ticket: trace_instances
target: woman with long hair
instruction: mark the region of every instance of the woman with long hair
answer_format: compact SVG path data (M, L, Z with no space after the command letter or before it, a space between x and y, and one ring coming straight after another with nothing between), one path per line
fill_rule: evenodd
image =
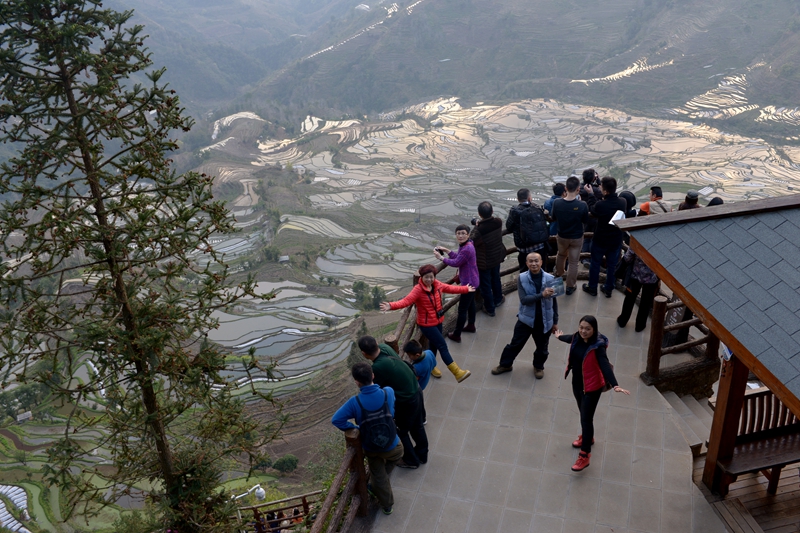
M435 265L427 264L419 268L420 279L418 283L406 297L398 301L392 302L382 302L379 307L383 311L387 311L405 308L411 305L416 305L417 310L416 323L423 335L428 339L431 351L435 354L440 351L443 361L459 383L463 381L471 375L471 371L460 369L451 356L444 337L442 326L444 315L442 293L460 294L473 293L476 288L468 284L462 286L450 285L440 282L434 278L437 272ZM435 377L441 377L441 373L437 370L431 374Z
M571 445L581 450L575 463L572 467L572 471L580 471L589 466L594 432L593 418L603 390L611 390L629 395L630 392L620 387L617 382L606 352L609 343L607 337L599 333L596 317L587 315L580 319L578 332L571 334L565 334L559 329L555 334L559 340L571 344L565 374L565 380L571 370L573 393L579 408L581 427L581 434Z

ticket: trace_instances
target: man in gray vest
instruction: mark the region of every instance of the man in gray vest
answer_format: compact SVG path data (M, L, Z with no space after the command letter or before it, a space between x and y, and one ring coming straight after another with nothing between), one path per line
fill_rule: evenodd
M543 271L541 256L536 252L528 254L526 261L528 271L519 275L518 288L520 304L515 327L511 342L505 346L498 366L490 372L495 375L511 371L513 362L525 345L529 337L533 336L536 347L533 357L534 374L537 379L543 379L544 365L548 357L549 338L558 328L558 308L554 289L547 286L555 277Z

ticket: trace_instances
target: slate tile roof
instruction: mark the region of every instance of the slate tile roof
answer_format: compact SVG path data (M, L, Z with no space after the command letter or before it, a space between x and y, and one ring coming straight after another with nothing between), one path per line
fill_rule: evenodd
M795 208L728 216L723 218L681 222L640 228L630 227L633 236L682 286L756 357L791 393L800 399L800 247L800 209Z

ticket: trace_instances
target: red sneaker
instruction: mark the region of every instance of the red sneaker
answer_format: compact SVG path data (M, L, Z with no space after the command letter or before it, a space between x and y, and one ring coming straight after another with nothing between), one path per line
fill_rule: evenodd
M591 454L582 451L579 454L577 459L575 463L572 467L572 471L577 471L575 472L581 471L590 465L590 458Z
M572 466L572 472L579 472L588 466L589 466L589 458L593 455L585 452L578 453L578 458Z
M580 448L582 445L582 434L578 436L578 437L574 442L573 440L572 446L575 448ZM592 439L592 446L595 442L594 438Z

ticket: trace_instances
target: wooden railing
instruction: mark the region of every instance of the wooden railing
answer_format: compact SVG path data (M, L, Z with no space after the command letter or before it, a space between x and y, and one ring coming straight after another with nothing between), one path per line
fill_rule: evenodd
M238 508L238 516L240 523L239 532L244 533L276 533L284 529L291 530L306 523L313 515L317 506L317 502L322 491L316 491L279 500L262 503L252 506ZM252 511L253 516L252 522L245 522L244 517ZM286 516L279 518L275 517L278 513L282 513ZM288 521L289 525L280 526L283 521ZM295 509L299 510L299 514L294 514Z
M367 516L368 510L367 472L364 462L364 457L358 429L352 429L345 432L346 446L345 456L328 492L327 496L321 506L311 529L311 533L325 533L345 532L349 530L357 516Z
M680 377L680 373L687 374L693 373L696 365L679 364L665 369L661 367L661 358L666 355L684 352L705 345L705 358L715 365L719 364L719 356L720 340L703 324L701 319L696 318L665 325L667 313L673 310L684 306L684 303L678 300L670 302L664 294L659 294L654 299L646 370L641 375L641 379L649 385L655 384L661 379L664 372L671 370L669 378L673 380ZM693 326L703 333L701 337L668 347L663 347L665 333L681 330Z
M413 305L405 308L394 331L384 337L383 341L390 346L403 357L402 347L416 334L416 309ZM458 305L461 295L456 295L442 306L445 312ZM517 264L500 271L500 278L519 272L519 265ZM506 247L506 257L518 252L517 246ZM442 262L435 264L438 274L449 267ZM556 249L556 236L551 236L548 243L551 250ZM548 255L548 263L555 265L556 255ZM414 273L412 287L419 283L419 276ZM581 253L580 260L590 258L591 253ZM455 274L443 283L451 284L456 280ZM417 335L423 346L427 346L427 341L424 337ZM583 237L588 238L593 237L593 232L586 232ZM503 230L503 236L510 234L509 230ZM628 247L623 244L623 251ZM601 274L601 279L605 275Z
M783 428L789 426L800 424L800 420L766 387L745 391L741 415L738 426L737 437L743 437L745 441L748 435L764 432L770 430ZM707 400L712 408L716 409L716 397Z

